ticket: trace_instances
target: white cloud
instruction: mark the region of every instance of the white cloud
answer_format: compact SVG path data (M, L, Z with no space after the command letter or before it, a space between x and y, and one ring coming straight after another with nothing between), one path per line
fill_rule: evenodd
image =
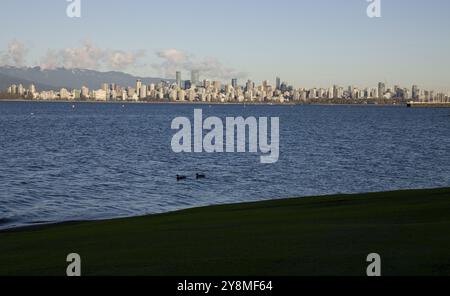
M144 50L134 51L130 51L107 49L102 49L89 41L83 41L79 46L60 49L48 49L44 56L40 58L39 66L43 69L47 70L62 67L70 69L113 70L125 71L129 69L143 68L145 64L140 64L146 54ZM208 58L198 59L193 55L178 49L172 48L158 51L155 53L160 63L152 63L151 68L164 78L174 78L176 71L188 72L195 70L200 71L201 77L207 78L213 80L220 80L224 81L233 78L246 78L248 75L231 67L225 66L222 62L215 58ZM6 51L0 54L0 63L13 66L25 66L28 49L24 44L14 39L9 45Z
M193 70L198 70L203 77L207 77L208 79L229 80L232 78L244 78L248 76L247 73L237 71L236 69L226 66L216 58L197 59L192 55L177 49L167 49L156 52L156 56L162 60L162 62L151 65L159 74L169 78L175 76L176 71L185 71L189 72Z
M118 50L103 50L88 41L84 41L80 47L67 48L55 51L56 50L48 50L45 56L41 60L40 66L44 69L53 69L58 67L89 69L97 70L104 69L125 70L132 66L136 66L138 60L145 56L145 52L141 50L136 52L129 52Z
M6 52L2 54L1 58L1 62L3 65L7 65L21 67L25 65L26 61L26 57L28 53L28 48L22 43L16 40L12 40L9 44Z
M106 59L108 65L113 69L122 69L127 68L132 65L136 65L139 59L140 59L145 56L145 52L142 50L140 51L135 52L113 51L108 53Z

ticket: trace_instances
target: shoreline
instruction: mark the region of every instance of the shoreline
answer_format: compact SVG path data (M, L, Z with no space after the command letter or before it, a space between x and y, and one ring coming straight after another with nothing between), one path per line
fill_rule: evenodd
M5 102L9 103L13 102L34 103L55 103L78 104L93 104L142 105L202 105L202 106L206 105L215 106L219 105L230 106L291 106L289 107L297 106L351 106L374 107L397 107L417 109L418 108L450 108L450 103L434 103L402 102L384 103L372 102L350 103L352 102L344 103L337 103L315 102L306 103L290 102L217 102L187 101L183 102L179 101L105 101L83 100L41 100L19 99L0 99L0 103Z
M409 108L450 108L450 103L426 103L414 102L412 103L408 103L407 106Z
M414 191L429 190L450 189L450 187L443 187L441 188L406 189L400 189L392 191L370 192L353 193L343 194L319 195L272 199L268 199L257 201L243 202L219 204L214 204L206 206L197 206L159 213L138 215L118 217L93 219L68 220L62 221L49 221L24 223L24 225L19 226L15 226L8 228L0 229L0 235L3 233L8 233L21 232L31 230L39 230L54 227L75 224L86 223L107 222L130 219L139 218L151 217L170 214L176 214L192 210L206 210L213 207L221 207L245 205L254 205L260 203L265 203L273 201L286 201L299 199L303 200L323 198L330 198L338 196L349 196L377 194L396 192L403 192Z
M351 106L374 107L407 107L406 103L379 104L371 103L297 103L289 102L285 103L277 102L273 102L269 103L265 102L241 102L243 103L235 102L192 102L188 101L184 102L176 101L137 101L139 102L131 101L88 101L76 100L70 101L66 100L38 100L16 99L0 99L0 103L2 102L47 103L55 103L78 104L113 104L132 105L147 105L145 104L154 105L214 105L246 106L320 106Z
M450 237L441 234L450 232L450 188L435 189L407 190L361 194L343 194L201 207L161 214L96 221L75 221L4 232L0 232L0 275L65 275L67 254L75 252L87 259L83 266L83 275L144 275L157 276L166 275L187 276L206 275L229 276L334 275L365 275L367 253L379 252L384 262L383 275L450 275Z

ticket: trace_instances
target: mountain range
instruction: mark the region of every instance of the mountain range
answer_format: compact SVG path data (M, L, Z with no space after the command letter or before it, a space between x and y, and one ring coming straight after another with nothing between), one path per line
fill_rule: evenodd
M93 70L81 69L72 69L60 68L47 70L39 67L30 68L26 67L22 68L6 66L0 67L0 91L3 91L12 84L21 84L27 87L33 82L38 90L58 90L64 87L70 89L79 89L83 86L93 89L99 89L103 83L113 83L122 86L135 86L137 78L141 80L143 84L147 84L158 83L162 81L168 81L173 82L174 80L169 79L133 76L133 75L122 72L115 71L103 72Z

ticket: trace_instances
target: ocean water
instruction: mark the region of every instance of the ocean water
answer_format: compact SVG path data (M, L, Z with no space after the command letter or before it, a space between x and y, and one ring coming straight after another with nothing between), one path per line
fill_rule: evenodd
M450 186L450 109L410 109L402 107L362 106L254 106L232 105L93 104L9 102L0 102L0 229L43 223L122 217L164 212L205 205L340 193L351 193ZM195 107L203 109L204 116L233 116L280 117L280 158L276 164L261 164L259 154L239 153L201 154L175 154L171 149L171 139L175 131L170 130L171 122L177 116L193 117ZM176 182L176 174L189 176L186 181ZM206 179L196 180L195 173L205 173Z

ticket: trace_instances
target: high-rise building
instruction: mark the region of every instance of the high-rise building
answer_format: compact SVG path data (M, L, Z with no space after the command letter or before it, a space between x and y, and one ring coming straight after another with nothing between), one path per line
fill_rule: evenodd
M200 72L197 70L192 70L191 73L191 84L195 86L198 86L200 82Z
M281 86L281 78L280 77L276 77L276 90L280 90Z
M84 86L81 89L81 93L80 97L84 99L89 99L89 88L88 88Z
M419 87L417 85L413 85L412 88L412 99L415 100L419 99L420 93Z
M182 87L181 82L182 84L181 78L182 80L181 72L177 71L176 74L176 83L179 88L181 88Z
M25 92L25 88L24 87L22 84L19 84L17 91L18 95L23 96Z
M191 89L192 85L192 82L190 80L186 80L184 84L184 89Z
M213 85L215 89L220 91L221 89L221 82L219 81L215 81L214 80Z
M211 86L211 82L210 81L205 79L203 82L203 86L206 90L207 89Z
M233 78L232 81L232 83L231 84L234 89L237 89L238 87L238 82L237 78Z
M386 87L385 83L379 82L378 87L378 94L379 98L383 98L386 92Z
M250 80L248 80L246 84L246 91L250 91L254 89L254 83Z
M128 87L127 90L127 96L129 97L133 97L136 93L136 89L132 88L133 87Z
M60 99L69 99L71 95L69 91L65 88L61 88L60 93Z
M136 82L136 89L137 93L139 93L139 89L140 90L142 86L142 82L139 78Z
M31 84L29 87L29 92L32 94L36 93L36 88L34 84Z
M141 85L141 88L139 90L139 99L145 99L147 96L147 89L146 85Z
M334 98L334 99L338 98L338 86L336 85L333 86L332 98Z

